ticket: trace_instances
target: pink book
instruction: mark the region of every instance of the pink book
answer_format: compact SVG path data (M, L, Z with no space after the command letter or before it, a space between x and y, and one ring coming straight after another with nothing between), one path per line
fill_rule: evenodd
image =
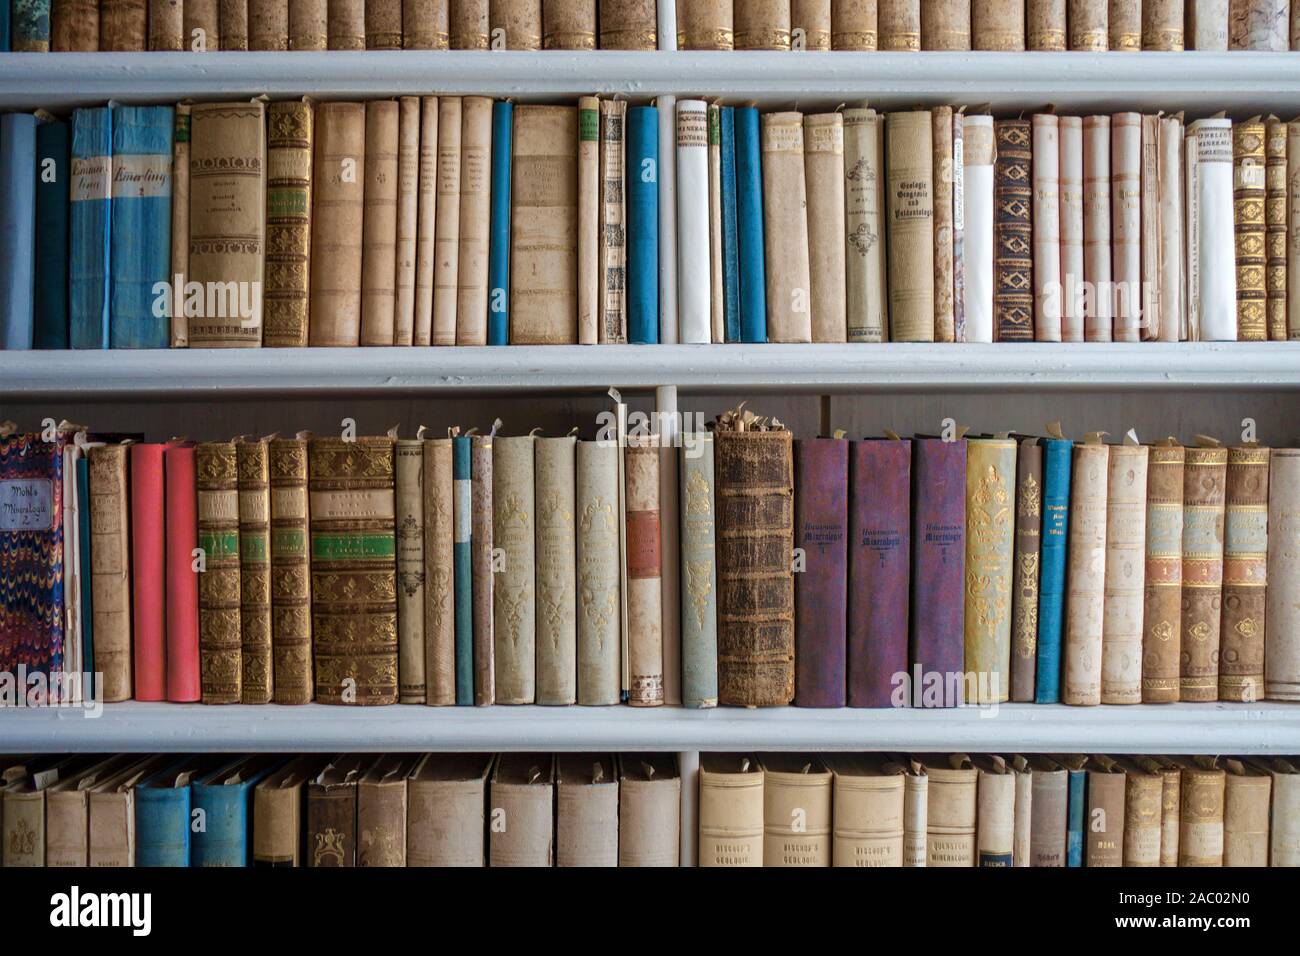
M164 635L166 612L166 600L163 568L165 524L163 466L164 444L137 444L131 446L130 457L134 672L135 680L135 700L160 701L166 699L166 652Z
M166 489L166 544L165 583L166 607L166 698L173 702L195 702L201 699L198 621L198 576L193 569L193 552L198 546L194 447L192 443L177 443L167 447L164 457Z

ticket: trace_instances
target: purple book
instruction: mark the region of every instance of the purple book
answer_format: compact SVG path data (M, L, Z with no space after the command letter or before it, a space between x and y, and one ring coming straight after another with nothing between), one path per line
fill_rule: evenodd
M848 441L841 439L820 439L794 441L795 475L795 705L806 707L844 707L846 700L847 543L848 535Z
M907 673L910 553L911 440L857 440L851 445L848 649L849 707L890 707L895 675Z
M964 439L948 442L933 438L915 438L911 652L912 664L909 705L956 706L964 667L964 576L966 509L966 467L967 443Z

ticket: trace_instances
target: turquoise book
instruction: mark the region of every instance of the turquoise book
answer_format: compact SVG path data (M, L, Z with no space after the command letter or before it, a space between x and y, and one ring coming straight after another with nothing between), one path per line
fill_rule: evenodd
M1072 440L1052 438L1043 440L1043 477L1039 596L1035 684L1035 703L1060 703L1061 652L1067 559L1068 521L1072 455Z
M1083 863L1084 827L1086 812L1086 784L1087 772L1083 769L1070 769L1068 777L1067 826L1067 867L1081 867Z
M736 108L734 119L735 139L737 225L737 246L741 337L745 343L766 343L766 324L765 250L760 127L758 110L753 107Z
M109 347L111 188L112 172L112 109L102 107L78 109L73 112L69 214L69 336L71 348L79 349L105 349Z
M721 157L720 184L722 224L723 297L724 313L724 337L726 342L742 342L739 290L739 259L736 185L737 181L735 137L735 107L721 107L720 147Z
M453 526L454 636L456 702L458 706L474 706L473 644L472 533L471 503L472 499L471 438L467 436L453 437Z
M635 344L656 344L659 340L659 302L658 298L659 266L658 176L659 148L658 138L659 124L657 107L629 107L626 118L627 182L627 226L626 241L627 251L626 290L628 321L628 342Z
M172 145L175 109L169 106L114 106L112 118L112 163L110 281L110 343L112 348L168 348L170 336L168 287L171 249Z
M35 187L36 221L34 322L34 349L67 349L69 342L68 317L68 250L70 154L70 131L68 123L45 114L38 114L36 133L36 170Z
M7 350L25 350L34 347L34 265L36 145L36 117L30 114L11 113L0 116L0 268L0 347Z
M191 817L193 822L190 851L190 865L194 867L245 867L251 864L252 801L254 789L259 782L284 763L283 758L265 755L238 759L205 776L195 779L191 787Z
M81 580L80 594L83 670L87 676L85 694L88 700L97 693L94 684L94 662L92 624L93 614L91 577L93 566L91 548L91 541L88 458L83 455L76 460L76 477L77 495L79 504L77 529Z
M190 863L191 837L191 782L205 769L200 762L191 758L176 762L141 782L135 789L136 867L188 867Z
M9 47L15 52L50 52L50 24L51 0L13 0L11 16L11 34Z
M490 193L489 258L488 276L489 287L488 345L509 345L509 335L511 166L512 158L513 104L507 100L494 102L492 122L492 148Z

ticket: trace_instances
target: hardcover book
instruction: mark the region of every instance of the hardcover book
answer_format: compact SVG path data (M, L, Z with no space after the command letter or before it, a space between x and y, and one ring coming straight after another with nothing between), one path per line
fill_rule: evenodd
M951 691L952 682L964 676L964 596L965 591L967 447L965 438L949 442L933 438L914 438L911 617L910 656L913 680L919 675L921 690L908 683L913 701L919 696L924 706L955 706L960 702Z
M763 776L764 825L763 846L763 865L769 867L826 867L831 865L831 829L832 773L818 762L793 754L765 754L760 760Z
M304 865L302 853L304 830L306 784L322 770L324 758L314 755L300 757L273 770L255 785L252 792L251 865L269 867L296 867Z
M1185 453L1183 522L1180 699L1188 701L1210 701L1218 699L1224 546L1225 489L1228 449L1215 445L1187 448Z
M615 441L580 441L576 450L576 583L578 602L577 628L577 702L586 705L606 705L620 702L622 630L620 564L621 513L623 496L619 478L621 450ZM688 650L684 656L689 665L691 658Z
M273 438L268 442L270 488L270 558L271 632L274 702L280 704L300 704L310 702L313 693L311 636L312 632L310 559L308 524L308 445L305 437Z
M357 865L357 784L372 761L358 756L344 755L333 759L310 780L307 787L306 836L306 865L314 868L353 867Z
M170 339L169 308L158 309L158 284L170 282L172 181L174 109L168 106L144 107L114 106L112 119L113 165L111 205L110 298L110 343L113 348L167 348Z
M1268 485L1270 449L1253 445L1229 448L1225 487L1224 558L1218 694L1220 700L1251 702L1263 700L1264 643L1268 539Z
M407 781L406 861L409 866L483 867L486 859L484 840L487 781L493 762L491 758L481 754L427 754L419 761Z
M130 445L102 444L89 448L91 542L90 581L92 612L90 626L94 636L96 667L103 675L100 691L105 703L131 699L133 691L129 510L127 465Z
M489 827L489 867L549 867L554 865L554 821L555 757L541 754L503 754L497 757L491 776L489 806L492 818L509 820L507 827Z
M52 178L35 174L35 264L33 349L65 349L69 347L69 315L68 286L69 251L69 186L66 177L70 171L71 156L70 123L38 112L35 159L38 171L53 167L57 174Z
M820 438L795 441L795 554L806 562L795 579L795 705L810 707L845 707L847 693L846 654L848 551L848 442L840 438Z
M204 703L239 703L242 697L241 602L238 479L236 443L225 443L206 443L196 446L196 480L199 546L203 551L204 568L199 581L200 662L202 699Z
M625 668L627 700L632 706L661 706L664 702L664 667L662 617L663 595L662 582L660 508L660 452L658 436L628 436L625 454L625 518L627 659Z
M699 824L698 861L700 867L761 867L765 860L764 772L754 757L736 754L701 754L699 773Z
M628 867L676 867L680 858L680 805L682 781L673 754L630 754L617 756L619 797L618 816L618 865Z
M271 556L269 467L267 441L245 440L236 443L240 557L240 622L242 669L241 702L247 704L268 703L273 697L272 621L270 567Z
M832 865L838 867L901 867L904 860L904 768L883 755L860 756L833 754L823 759L833 776L833 802Z
M1142 701L1146 703L1178 701L1181 636L1184 463L1185 449L1171 438L1152 447L1149 453L1147 493L1142 669Z
M1271 700L1300 700L1300 609L1288 597L1300 583L1300 564L1295 557L1300 551L1300 509L1295 508L1300 496L1300 449L1273 449L1271 456L1269 484L1268 539L1267 565L1271 584L1266 590L1265 625L1265 696Z
M613 867L618 865L619 819L619 782L615 774L615 757L599 754L570 754L560 756L556 762L556 802L555 817L556 867Z
M199 611L198 607L199 577L193 569L193 552L198 547L195 446L187 442L172 442L163 453L166 511L165 573L166 613L166 700L174 702L198 702L201 698Z
M160 701L166 699L166 629L165 532L166 528L164 462L165 445L160 444L134 444L130 447L132 614L135 700Z
M1013 568L1010 699L1019 702L1034 701L1042 546L1043 518L1043 445L1035 438L1020 440L1017 456L1015 529L1015 544Z
M418 759L413 756L388 754L381 757L370 766L357 783L357 867L405 867L406 853L408 780Z
M104 349L109 347L112 164L112 109L105 107L77 109L73 112L69 217L70 242L69 257L69 306L71 348Z
M682 614L681 619L682 662L682 694L685 707L716 707L718 696L717 665L717 589L716 504L713 435L707 432L698 432L691 437L692 444L680 455L681 575Z
M513 437L495 437L493 444L493 543L506 553L505 569L495 574L493 589L496 703L504 704L529 704L535 701L536 673L536 623L535 554L536 529L535 474L535 438L531 435Z
M423 448L423 501L424 531L422 544L424 590L423 615L425 703L434 706L458 704L457 627L462 602L470 610L468 567L468 539L461 543L457 538L458 523L457 506L462 480L467 487L468 481L456 475L455 437L426 439ZM472 702L472 649L467 645L465 684L468 704ZM463 549L465 594L459 593L457 571ZM468 514L462 523L468 538ZM467 630L466 637L472 645L472 631ZM468 487L462 494L468 505ZM470 625L470 617L466 612L465 623Z
M967 703L994 703L1008 700L1011 653L1011 634L1015 497L1016 441L1008 438L978 439L967 441L968 455L966 473L966 576L964 622L964 660L968 678ZM977 675L971 688L969 674Z
M263 345L270 346L302 347L308 345L310 324L310 258L311 254L314 122L315 114L311 102L304 100L275 103L268 105L266 223L267 246L265 268Z
M191 812L202 811L204 827L195 831L191 837L190 866L231 867L245 867L250 865L252 845L250 835L254 819L253 815L254 789L265 777L281 765L282 759L271 755L261 755L239 759L211 773L194 779L191 786Z
M627 108L627 176L627 341L636 344L653 344L659 342L659 224L658 203L659 125L657 108L636 106ZM755 201L762 202L760 192L754 194Z
M927 839L927 867L974 867L977 861L976 841L978 771L966 755L954 754L945 759L937 759L924 763L928 782Z
M1149 447L1134 443L1130 437L1124 444L1112 446L1109 454L1101 675L1101 702L1109 704L1140 703L1143 618L1145 589L1145 553Z

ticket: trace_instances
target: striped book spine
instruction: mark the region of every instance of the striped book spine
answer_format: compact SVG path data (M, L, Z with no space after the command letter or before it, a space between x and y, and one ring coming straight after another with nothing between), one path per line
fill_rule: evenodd
M106 107L75 110L72 122L72 152L69 213L70 244L69 253L69 303L71 348L104 349L109 347L109 320L110 204L112 173L111 147L112 111Z
M453 543L455 642L455 671L456 705L473 707L474 701L471 518L472 485L471 480L471 437L458 436L453 439L453 498L454 520Z
M35 203L36 117L29 114L6 114L0 118L0 192L5 198L0 204L0 263L4 263L0 291L0 347L7 349L32 349L34 333L33 321L34 271L33 241L36 220Z
M36 216L34 338L33 347L39 349L66 349L68 345L68 245L70 138L69 123L49 117L42 117L36 131Z
M657 108L648 107L631 107L627 113L628 196L627 211L627 276L628 342L636 344L655 344L659 341L658 288L659 275L658 198L659 126Z
M745 107L736 109L734 120L735 134L738 249L739 305L742 342L750 343L767 342L764 225L762 176L759 119L757 108Z
M488 345L509 345L511 181L513 114L513 103L503 100L494 103L492 121L491 185L488 282L489 286Z
M742 342L741 328L738 227L737 216L737 184L735 114L735 107L721 107L721 167L722 233L724 332L726 342Z

